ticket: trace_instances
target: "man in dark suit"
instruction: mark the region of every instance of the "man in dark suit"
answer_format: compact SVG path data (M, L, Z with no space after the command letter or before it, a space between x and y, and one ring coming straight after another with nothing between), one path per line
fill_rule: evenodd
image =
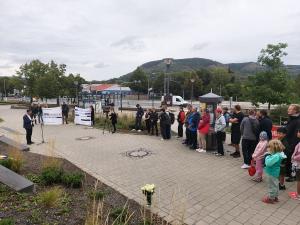
M26 136L27 144L30 145L34 143L34 142L31 141L32 131L33 126L32 117L32 112L31 110L27 110L27 112L23 117L23 127L25 128L26 132Z

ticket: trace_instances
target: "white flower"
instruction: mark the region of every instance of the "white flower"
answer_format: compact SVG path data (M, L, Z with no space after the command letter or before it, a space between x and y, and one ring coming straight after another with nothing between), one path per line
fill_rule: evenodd
M155 189L155 185L153 184L147 184L140 189L145 192L149 192L153 193Z

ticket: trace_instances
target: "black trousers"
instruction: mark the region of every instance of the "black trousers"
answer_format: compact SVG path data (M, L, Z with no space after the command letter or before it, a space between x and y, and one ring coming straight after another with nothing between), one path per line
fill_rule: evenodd
M31 139L32 133L32 128L28 129L26 129L26 136L27 144L28 144L32 143Z
M190 131L187 127L186 130L186 139L185 144L190 145L191 144Z
M63 117L63 125L65 121L66 124L68 124L68 114L64 114L62 115Z
M223 138L224 140L224 132L219 131L216 133L217 145L217 152L222 155L224 155Z
M116 131L116 123L112 123L113 129L113 131L111 132L115 133Z
M178 135L179 137L183 137L183 123L178 122Z
M242 139L242 149L244 161L245 164L249 165L251 164L252 154L254 153L257 143L257 141L255 140Z
M193 149L197 149L197 131L190 131L190 136L191 146Z
M171 137L171 125L165 125L166 135L166 139L170 139Z
M162 138L165 139L167 139L166 129L166 125L162 125L162 123L160 126Z
M284 174L288 177L291 177L292 168L292 164L291 159L293 152L287 152L286 150L285 155L287 156L286 161L285 168L286 174Z
M151 122L151 134L154 135L154 130L155 128L156 136L158 136L158 130L157 121L153 122Z
M145 122L146 124L146 128L148 132L149 135L151 127L150 121L148 118Z

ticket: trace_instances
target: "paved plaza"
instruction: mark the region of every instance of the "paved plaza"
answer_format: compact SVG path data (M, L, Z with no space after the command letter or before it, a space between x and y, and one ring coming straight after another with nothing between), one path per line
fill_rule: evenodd
M110 134L97 129L87 129L87 127L71 124L62 126L44 126L45 141L53 140L55 144L55 154L67 159L79 167L120 192L129 198L135 200L140 203L144 203L144 198L140 189L145 183L153 183L157 186L153 210L170 221L179 221L184 220L185 223L193 225L210 224L284 224L289 225L300 224L300 201L291 200L288 196L288 191L295 191L295 183L287 183L288 190L280 192L279 203L271 205L263 204L260 200L266 192L266 182L254 183L250 178L247 171L240 169L243 159L234 159L227 155L223 158L218 158L208 153L199 153L190 150L181 144L181 141L175 138L169 141L161 141L158 137L130 134ZM9 106L0 106L0 117L4 119L4 123L0 123L0 127L7 127L19 132L13 132L7 129L0 129L0 133L25 142L25 131L22 127L22 117L25 110L11 110ZM30 146L32 152L40 154L49 154L49 144L35 145ZM40 126L34 126L33 141L37 143L41 142ZM134 150L138 150L142 157L129 157ZM94 137L89 140L76 140L78 138L88 136ZM144 156L143 152L150 153Z

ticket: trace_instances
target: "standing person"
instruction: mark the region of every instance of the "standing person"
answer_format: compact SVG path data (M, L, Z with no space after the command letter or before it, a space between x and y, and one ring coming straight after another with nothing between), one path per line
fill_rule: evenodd
M90 105L91 117L91 125L94 126L95 122L95 113L93 105Z
M297 195L296 199L299 200L300 200L300 142L296 145L294 152L292 156L292 162L296 170L296 174L297 188ZM298 129L297 134L297 138L300 140L300 129Z
M167 109L166 110L167 117L168 119L165 127L166 131L166 135L167 139L171 139L171 126L174 122L175 120L175 118L174 114Z
M198 126L199 142L199 148L195 150L200 153L202 152L206 152L206 137L209 131L210 125L210 118L209 111L206 109L204 109L202 113L202 117L201 118Z
M262 131L259 136L259 143L258 143L252 156L252 159L255 161L256 175L252 180L257 182L261 182L262 181L263 169L264 160L264 156L267 151L268 143L268 137L266 132L264 131Z
M32 111L29 109L23 117L23 127L26 131L26 137L27 145L30 145L34 143L31 139L32 135L33 125L34 127L32 119Z
M154 135L154 130L155 128L156 136L158 136L158 128L157 124L158 120L158 113L157 113L155 108L152 108L151 112L150 113L150 119L151 131L151 135Z
M63 101L62 109L63 123L64 125L64 121L67 125L68 123L68 117L69 109L68 105L64 102Z
M287 158L284 160L282 160L280 169L279 186L279 190L286 190L285 184L285 176L290 176L291 172L291 159L293 152L293 150L291 150L288 142L286 136L287 131L285 127L279 127L277 130L278 139L281 141L284 146L285 147L284 152Z
M242 137L242 151L243 155L244 163L241 167L243 169L247 169L250 167L252 156L257 144L257 133L259 130L259 123L255 116L255 111L253 110L249 110L249 116L243 118L240 128Z
M193 107L192 109L192 113L190 117L189 118L189 125L188 129L190 130L190 134L191 144L190 149L196 150L197 148L197 132L198 126L200 119L200 115L198 111L197 112L197 107Z
M183 126L185 119L185 113L183 108L181 105L179 113L177 117L178 125L178 138L184 137L183 136Z
M150 109L147 109L145 116L145 121L146 127L148 134L150 134L150 130L151 126L150 121Z
M241 109L240 105L236 105L235 104L234 109L232 116L229 120L232 124L231 129L231 142L235 149L235 152L230 154L232 157L236 158L240 157L240 148L239 143L240 145L241 136L240 125L244 117L244 115L241 111Z
M224 107L223 110L223 115L225 119L226 123L226 127L229 127L229 121L231 117L229 112L228 111L228 107Z
M38 123L43 123L43 112L42 107L39 103L38 105L37 110L38 119Z
M222 110L221 108L217 108L215 114L216 112L216 118L214 130L215 130L217 142L217 151L216 156L224 156L224 152L223 139L225 134L226 122L224 117L222 114Z
M161 140L165 140L170 138L169 137L167 133L168 133L168 127L171 126L171 121L169 116L166 112L165 108L162 108L161 111L161 113L159 117L160 121L160 125L162 138Z
M280 173L280 166L281 162L285 157L284 152L283 154L284 147L280 140L275 139L270 141L269 144L268 152L265 156L265 166L264 170L266 177L268 189L268 196L265 197L261 200L265 203L272 204L276 202L278 202L279 182L278 178Z
M131 130L133 131L136 131L141 132L142 118L144 114L144 111L142 107L138 104L136 106L137 110L136 115L135 125L135 129Z
M113 133L117 132L116 131L117 118L117 114L115 112L113 106L111 109L110 118L113 128L112 134Z
M32 104L32 109L31 107L32 114L32 118L34 123L37 124L37 118L36 120L38 113L38 108L36 104Z
M290 148L293 151L298 143L299 143L299 138L297 138L297 130L300 129L300 105L296 104L291 104L288 108L288 112L289 119L286 127L287 131L286 137ZM288 182L292 182L296 179L295 178L291 176L291 165L290 163L289 168L286 172L287 172L288 178L285 180Z
M188 127L189 127L189 117L191 116L192 112L192 106L190 103L187 107L188 110L185 116L185 120L184 124L186 129L185 134L186 134L186 138L183 142L183 144L190 145L190 131Z
M272 125L273 127L271 119L269 118L266 110L260 110L257 115L259 120L260 127L259 131L262 132L260 131L265 131L268 135L268 139L271 140L272 138Z

